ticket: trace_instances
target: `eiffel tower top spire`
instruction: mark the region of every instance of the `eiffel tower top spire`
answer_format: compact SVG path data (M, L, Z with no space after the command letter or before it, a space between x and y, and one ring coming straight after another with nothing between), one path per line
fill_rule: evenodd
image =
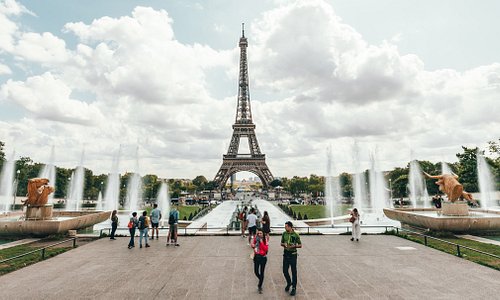
M244 34L244 23L242 23L242 35L239 42L240 52L240 65L239 80L238 97L238 101L235 122L237 124L252 124L252 117L250 101L249 82L248 72L247 51L248 43L247 39Z

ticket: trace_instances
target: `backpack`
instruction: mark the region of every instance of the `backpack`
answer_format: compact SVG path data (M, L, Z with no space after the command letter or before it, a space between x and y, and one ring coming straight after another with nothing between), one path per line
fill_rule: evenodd
M174 213L170 213L169 217L168 224L171 225L175 224L175 220Z
M139 226L138 226L141 230L146 228L146 219L145 217L141 217L140 219L139 217Z

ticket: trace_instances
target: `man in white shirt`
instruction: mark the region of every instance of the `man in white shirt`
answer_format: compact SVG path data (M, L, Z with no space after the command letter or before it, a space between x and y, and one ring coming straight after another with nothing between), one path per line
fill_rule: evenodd
M255 214L255 209L253 208L251 208L250 213L247 217L248 229L249 233L248 238L248 244L250 245L251 242L256 233L257 225L257 217Z

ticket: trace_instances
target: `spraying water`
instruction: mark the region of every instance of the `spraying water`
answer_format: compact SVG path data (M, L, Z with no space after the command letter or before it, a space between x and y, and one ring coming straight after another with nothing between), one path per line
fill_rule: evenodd
M128 209L131 211L138 211L140 207L139 207L142 202L142 179L139 173L139 150L137 146L136 151L136 163L135 172L130 175L127 187L127 199L126 203L128 204Z
M452 174L452 173L451 169L447 163L443 161L442 163L441 161L441 173L444 174Z
M15 151L13 151L9 159L4 162L0 178L0 211L8 212L10 211L10 207L14 200L13 198L14 194L13 190L14 180L15 158Z
M104 196L102 208L107 211L110 211L118 209L119 201L120 182L119 165L121 153L121 144L115 156L113 157L112 168L107 180L106 189Z
M332 176L332 170L333 166L331 149L330 146L327 150L327 175L325 181L325 200L328 214L331 221L331 225L333 226L333 217L337 214L340 209L340 198L341 200L339 178Z
M412 160L410 163L409 178L409 185L410 201L414 208L418 206L423 207L429 207L428 195L426 186L425 181L422 174L421 168L416 160Z
M55 146L52 146L50 155L48 163L44 165L44 166L39 175L40 178L45 178L49 179L49 185L56 187L56 169L54 163L55 165ZM48 199L48 203L52 203L53 202L54 194L56 193L50 193Z
M370 154L370 158L371 166L369 171L370 185L370 199L372 210L376 215L383 215L383 208L391 206L388 203L388 189L382 172L378 168L376 160L376 150Z
M354 205L358 210L361 214L366 208L365 200L366 198L366 182L364 174L362 171L359 163L360 159L359 148L356 141L353 146L353 164L355 172L354 177Z
M66 208L67 211L76 211L80 210L83 199L84 180L85 174L85 170L83 166L84 156L84 150L82 153L80 163L73 172L71 176L68 200L67 199Z
M157 198L158 207L162 213L164 217L162 218L163 220L168 219L169 214L170 210L170 200L168 188L168 184L166 182L162 182L158 193Z
M99 192L96 205L96 210L103 210L103 200L102 193L100 190Z
M495 193L494 182L490 168L485 158L481 153L477 153L477 165L478 179L480 195L480 200L481 208L487 209L495 206L494 195Z

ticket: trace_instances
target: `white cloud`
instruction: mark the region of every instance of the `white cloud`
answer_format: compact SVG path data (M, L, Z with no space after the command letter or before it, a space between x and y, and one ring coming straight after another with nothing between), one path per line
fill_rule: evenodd
M11 74L12 72L10 68L6 65L0 63L0 75L2 75Z
M140 144L144 172L173 177L193 177L199 174L214 175L221 163L221 145L230 143L237 95L216 99L208 82L231 81L228 90L234 91L237 84L239 52L237 48L219 50L200 43L187 44L178 40L172 26L174 21L167 11L144 7L136 7L128 17L98 17L90 23L72 22L63 26L66 33L75 35L78 44L70 50L63 38L54 33L23 32L20 25L10 19L14 14L1 11L0 8L0 50L12 51L11 56L34 66L27 78L0 83L1 100L16 103L25 115L19 120L0 123L0 140L13 144L37 161L43 161L41 150L55 144L61 166L74 166L84 145L88 154L88 167L98 172L109 172L111 157L122 143L124 150L122 170L133 170L135 147ZM324 174L326 146L332 145L336 166L339 171L352 171L352 139L359 141L364 157L361 165L368 166L368 151L377 146L383 169L407 163L412 148L420 158L451 161L462 145L479 145L500 136L498 99L500 95L500 63L478 67L462 73L452 70L425 71L423 60L413 54L401 54L393 41L375 45L368 44L356 29L343 22L327 2L314 0L290 2L279 0L276 8L251 21L252 28L248 31L252 106L258 140L273 174L277 176ZM9 74L11 65L0 65L0 74Z

